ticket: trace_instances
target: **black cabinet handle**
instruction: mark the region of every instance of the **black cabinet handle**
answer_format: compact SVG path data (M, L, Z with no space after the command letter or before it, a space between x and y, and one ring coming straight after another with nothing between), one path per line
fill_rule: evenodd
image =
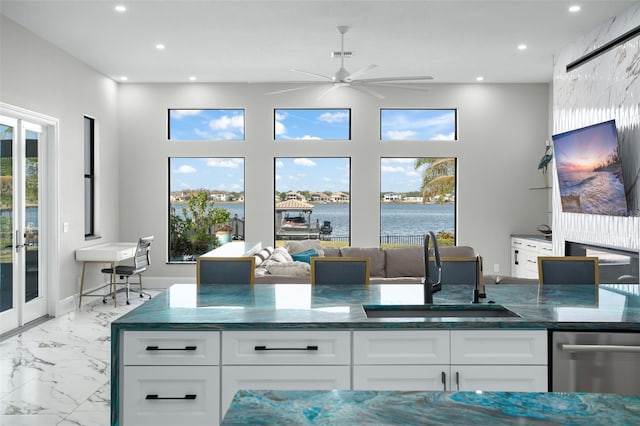
M441 381L443 385L443 391L446 392L446 374L443 370L441 373Z
M196 398L196 394L187 394L183 397L160 397L156 394L148 394L145 399L148 400L195 400Z
M161 348L158 346L147 346L146 349L148 351L195 351L197 348L197 346L186 346L183 348Z
M317 351L319 346L315 345L307 345L306 347L302 347L294 348L296 347L288 348L269 348L266 346L255 346L254 349L256 351L311 351Z

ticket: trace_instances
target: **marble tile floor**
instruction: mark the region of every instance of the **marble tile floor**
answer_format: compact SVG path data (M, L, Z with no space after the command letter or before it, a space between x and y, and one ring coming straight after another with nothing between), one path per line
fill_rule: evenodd
M124 304L123 295L119 295L117 308L111 301L105 304L98 298L87 299L79 310L42 322L34 327L0 341L0 426L105 426L109 424L110 390L110 325L112 321L149 299L139 298L135 293L130 297L131 305ZM153 296L159 291L149 291Z

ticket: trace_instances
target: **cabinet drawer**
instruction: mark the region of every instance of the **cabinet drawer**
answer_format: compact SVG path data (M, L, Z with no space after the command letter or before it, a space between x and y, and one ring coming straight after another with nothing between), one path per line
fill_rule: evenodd
M222 358L223 364L230 365L250 364L263 365L300 365L304 364L349 365L351 361L350 340L350 331L256 331L222 332Z
M350 366L254 366L222 366L222 412L225 413L236 392L241 389L254 390L264 390L268 389L279 390L327 390L338 389L347 390L351 388L350 373Z
M122 424L127 426L146 425L158 426L163 425L171 426L180 425L205 425L210 426L219 422L219 367L207 366L169 366L165 367L145 366L126 366L124 370L124 375L121 398L122 404Z
M123 336L123 365L219 365L220 355L220 333L216 331L124 331Z
M449 378L449 364L445 365L355 365L353 369L353 390L396 390L419 391L446 391Z
M510 364L533 365L547 365L547 335L546 330L463 330L452 330L451 335L451 364L492 364L497 365Z
M354 358L354 364L374 365L379 364L449 364L450 360L449 339L449 331L443 330L429 331L415 330L397 331L354 331L353 336L354 342L353 346Z
M548 372L546 366L528 365L513 365L501 366L485 365L481 367L475 366L469 366L451 365L451 391L475 391L479 390L486 391L509 392L548 392Z

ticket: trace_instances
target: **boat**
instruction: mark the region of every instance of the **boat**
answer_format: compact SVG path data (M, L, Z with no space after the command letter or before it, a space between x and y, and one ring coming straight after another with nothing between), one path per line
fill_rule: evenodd
M325 235L331 233L332 229L329 221L325 221L321 228L318 220L312 221L311 216L315 205L293 199L276 203L275 208L275 232L276 240L289 240L320 239L321 234Z

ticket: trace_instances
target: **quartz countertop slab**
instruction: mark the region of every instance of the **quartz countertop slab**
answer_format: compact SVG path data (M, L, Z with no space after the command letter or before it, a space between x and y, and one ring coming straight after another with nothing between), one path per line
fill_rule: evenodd
M607 394L569 393L485 392L456 392L452 393L412 391L255 391L240 390L236 394L223 420L222 425L264 425L268 424L289 425L323 424L342 425L366 424L389 425L431 424L436 425L512 425L516 424L537 425L625 425L640 424L640 396L626 396Z
M342 329L393 328L526 328L600 329L640 331L640 290L637 284L595 286L589 285L551 286L498 284L486 286L487 297L483 303L494 302L505 306L520 315L514 318L367 318L361 305L417 305L423 302L423 287L416 284L400 284L320 286L305 284L263 284L251 286L233 285L217 285L175 284L166 291L112 323L113 329L206 329L229 330L258 329ZM473 289L472 285L450 285L434 295L434 304L469 304Z

